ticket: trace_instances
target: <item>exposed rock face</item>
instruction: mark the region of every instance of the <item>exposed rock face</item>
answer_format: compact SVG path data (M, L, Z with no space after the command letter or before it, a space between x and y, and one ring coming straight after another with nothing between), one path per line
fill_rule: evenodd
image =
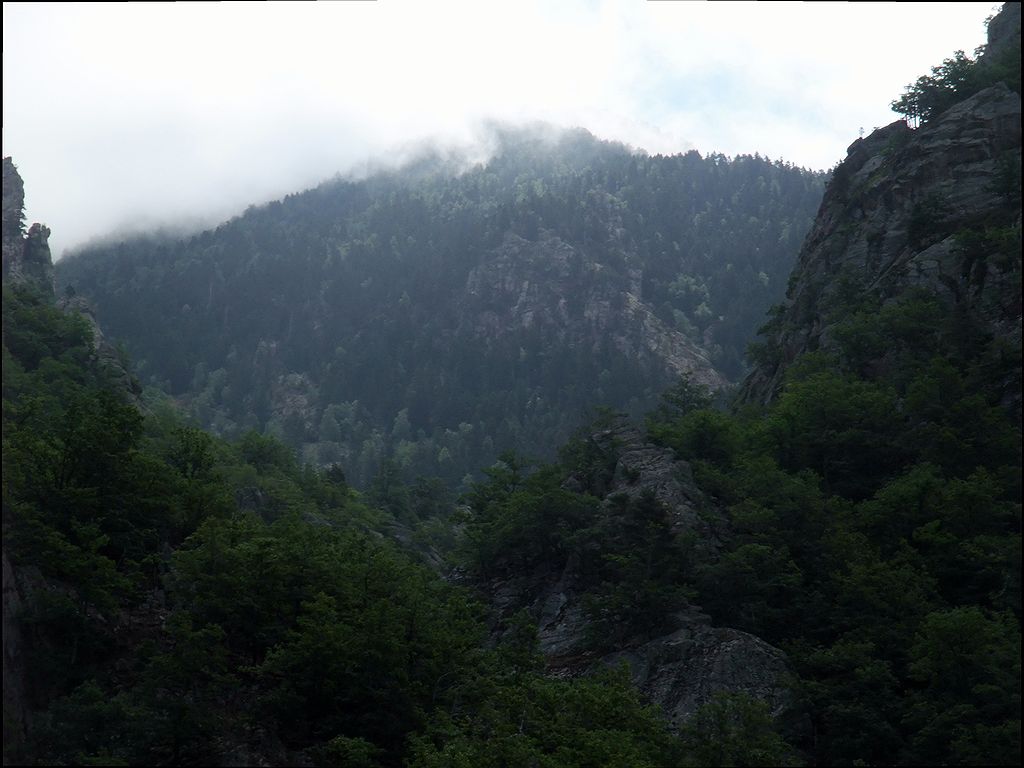
M987 33L987 43L984 57L998 57L1016 44L1019 50L1021 19L1021 2L1005 2L998 13L989 22Z
M566 563L547 563L527 573L516 573L491 580L482 586L498 616L508 618L524 607L537 623L540 647L547 660L549 673L558 677L577 677L607 665L627 664L637 687L649 701L662 707L676 727L682 724L703 704L720 692L744 692L767 703L778 714L790 699L784 681L788 671L784 653L757 638L738 630L714 627L697 606L688 606L672 617L673 632L653 639L637 636L614 652L599 654L585 648L590 624L584 609L585 587L576 558L571 556ZM693 532L703 548L717 549L726 522L707 502L693 482L689 464L676 458L671 451L649 444L635 427L619 424L591 436L596 446L615 453L611 478L601 492L609 506L611 497L624 495L635 498L648 491L670 512L674 533ZM569 477L564 487L581 491L581 478Z
M682 618L684 626L671 634L658 638L639 647L604 656L601 663L613 665L626 661L629 667L635 684L650 701L662 707L675 727L682 725L704 704L717 694L724 692L743 692L768 704L774 714L779 714L792 698L783 681L789 672L784 653L750 634L733 629L712 627L707 618L695 613Z
M539 240L529 241L510 233L492 256L468 275L465 294L471 299L464 309L463 324L472 324L474 335L486 339L496 339L519 328L540 327L560 343L567 343L576 348L593 349L610 340L614 347L642 367L670 372L674 377L687 372L695 381L716 390L729 383L714 367L704 352L679 331L667 327L641 298L638 279L629 290L622 290L621 283L605 266L590 260L581 252L551 233L542 232Z
M10 241L16 241L24 235L23 215L24 203L24 184L10 157L4 157L2 163L2 217L3 241L5 246ZM5 250L4 262L6 265L7 259Z
M1007 169L1021 167L1021 99L1000 83L962 101L916 131L899 121L854 142L828 185L817 219L805 242L792 277L783 313L767 343L776 348L776 360L756 367L743 385L742 398L766 403L776 395L788 366L802 353L829 346L828 308L843 288L843 280L851 280L860 288L894 298L917 284L934 290L952 305L969 312L993 334L1020 341L1020 287L1015 277L991 262L981 275L956 247L955 233L987 225L1020 226L1019 201L1011 202L1000 186Z
M674 533L692 532L699 538L703 545L717 547L725 521L717 511L702 514L702 509L708 509L708 504L694 482L692 472L688 463L677 458L670 449L660 447L648 442L640 431L631 425L622 424L595 434L591 438L596 444L616 455L616 462L612 480L612 489L608 495L624 494L631 499L637 499L645 492L653 492L655 499L671 513Z
M50 228L34 222L26 234L22 223L24 216L24 184L10 157L3 159L3 190L2 209L3 231L3 281L5 285L31 285L51 297L54 292L54 271L48 240ZM58 300L58 307L68 313L77 314L84 318L92 330L93 346L97 362L112 373L121 390L137 403L141 388L116 349L105 340L92 308L84 298L69 294Z
M2 185L2 259L3 279L4 285L30 284L52 296L54 289L54 272L48 242L50 229L38 223L32 225L26 234L24 230L24 184L11 158L3 158Z

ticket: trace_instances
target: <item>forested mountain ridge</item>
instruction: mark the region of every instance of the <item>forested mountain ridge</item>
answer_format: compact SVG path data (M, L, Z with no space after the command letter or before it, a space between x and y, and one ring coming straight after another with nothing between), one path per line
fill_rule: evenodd
M1021 709L1020 164L991 171L994 150L1019 158L1001 115L1020 101L1019 47L1019 5L1008 4L989 26L992 44L978 63L957 54L897 100L922 122L916 131L894 127L855 145L846 170L838 168L791 281L790 303L772 313L746 394L730 411L717 408L698 371L678 378L640 428L609 412L571 437L547 465L505 452L458 499L439 481L402 482L396 461L386 462L364 495L349 487L342 472L301 462L276 438L251 431L230 443L186 425L168 402L150 398L145 415L97 352L94 331L83 317L59 311L48 288L5 278L3 310L3 477L5 761L61 764L270 764L488 768L622 766L1019 764ZM469 312L476 339L499 349L512 328L565 324L551 286L584 283L599 298L615 269L548 227L529 228L531 207L523 230L496 227L486 262L464 272L483 312ZM388 537L396 537L458 566L444 579ZM544 269L544 281L505 274L513 261ZM870 241L886 248L889 270L864 256ZM630 303L650 329L667 317ZM879 239L858 230L865 218L886 224ZM957 200L916 199L918 184ZM394 420L398 433L409 434L412 412ZM135 258L127 247L120 265L131 275ZM401 268L390 273L414 302ZM420 167L416 183L433 184L431 171ZM280 344L259 360L294 352Z
M686 492L636 497L651 465L621 459L637 452L656 464L658 452L623 435L625 454L608 447L600 430L566 447L577 470L510 483L509 468L489 471L494 487L470 496L469 537L480 583L498 610L527 607L554 669L585 664L613 644L615 657L628 660L634 683L671 713L685 711L690 688L672 675L687 669L687 651L706 643L697 612L744 649L738 671L745 691L771 702L772 647L782 650L792 674L787 711L790 738L809 764L1019 764L1020 756L1021 359L1020 6L1010 3L990 22L990 44L976 61L957 53L894 102L919 128L900 121L854 143L845 162L836 167L792 278L787 302L773 310L754 353L755 367L730 413L712 409L707 395L685 378L646 421L647 436L680 461L662 481ZM715 677L705 668L681 679L697 685ZM679 518L695 508L690 536L680 534ZM722 712L723 732L737 722ZM719 764L745 764L720 754ZM714 643L700 649L713 659Z
M794 756L775 731L767 705L743 695L713 696L742 688L751 676L735 678L736 669L752 669L774 697L783 667L779 652L741 632L712 630L696 611L688 612L691 628L662 645L676 649L667 679L689 676L680 711L688 720L671 729L663 711L642 701L624 669L604 667L572 681L553 677L538 649L536 629L523 611L492 615L463 588L453 586L389 539L411 534L389 512L366 504L337 471L301 466L286 445L251 431L231 445L185 424L165 399L141 401L125 382L126 360L108 364L98 329L75 296L55 303L46 259L38 259L39 270L26 271L16 258L3 278L3 616L5 764L316 765L444 767L477 766L717 765L722 755L780 763ZM414 516L453 537L450 498L444 484L425 482L410 490L392 476L389 483L375 483L368 500L390 509L396 497L408 492ZM591 507L594 459L581 443L558 465L530 474L530 488L542 488L568 471L584 486L552 496L555 516ZM507 456L470 495L475 503L515 490L517 459ZM635 540L603 524L587 531L593 556ZM5 163L5 213L20 206L21 179L8 159ZM19 209L9 243L18 259L25 245ZM558 535L524 543L516 557L533 557ZM629 503L612 505L614 523L633 513ZM741 648L758 648L768 665L744 658ZM634 464L624 464L632 481L651 479ZM720 733L722 717L737 722L737 733ZM694 510L686 507L679 521L690 527Z
M796 673L797 706L808 729L798 740L811 764L1018 764L1020 760L1021 474L1021 256L1020 3L1007 3L989 23L989 44L975 60L959 52L909 86L893 106L919 128L897 122L851 144L848 158L835 169L791 279L787 302L773 309L734 410L727 414L692 403L679 414L651 418L648 432L691 464L696 484L723 510L731 532L716 561L696 568L694 600L718 623L755 634L785 651Z
M716 387L743 374L743 350L770 303L779 299L795 253L820 199L823 176L757 157L645 156L581 132L558 133L495 129L496 153L484 164L458 169L439 156L359 181L338 180L257 209L204 234L177 241L136 240L87 250L57 263L58 281L93 301L107 329L139 360L140 377L178 397L201 422L229 437L250 428L268 429L321 465L339 462L355 484L366 485L384 458L391 455L406 475L440 476L454 484L505 449L545 456L575 428L588 408L602 403L638 414L683 370Z

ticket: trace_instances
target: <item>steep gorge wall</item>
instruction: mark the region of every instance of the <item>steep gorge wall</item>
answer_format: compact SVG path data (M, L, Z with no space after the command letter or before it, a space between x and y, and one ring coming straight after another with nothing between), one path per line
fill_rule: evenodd
M993 226L1020 227L1020 206L1006 193L1006 175L1021 164L1021 98L1001 83L965 99L915 132L900 120L854 142L830 182L816 220L802 248L781 313L772 322L766 339L771 359L761 361L744 383L743 400L769 402L777 394L787 368L803 353L831 347L829 310L852 284L857 290L878 292L884 299L897 297L916 285L936 291L952 307L964 310L991 333L1020 344L1020 287L1013 269L1003 268L995 259L985 259L984 273L977 269L978 257L965 255L957 236L968 230Z
M51 295L54 289L54 271L48 241L50 230L42 224L34 223L25 233L24 224L24 184L11 158L3 158L2 186L2 259L3 281L5 285L31 284Z

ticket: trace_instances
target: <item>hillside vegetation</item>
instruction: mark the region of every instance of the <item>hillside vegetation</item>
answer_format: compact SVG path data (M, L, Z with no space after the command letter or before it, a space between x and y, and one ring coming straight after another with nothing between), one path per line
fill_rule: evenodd
M777 765L1019 765L1021 756L1021 133L1018 55L1015 68L975 71L955 101L929 112L917 130L900 121L855 141L832 175L781 302L769 311L747 378L727 409L713 387L734 376L748 306L769 298L792 235L821 178L758 158L642 157L578 134L549 143L517 134L488 164L454 175L429 164L358 182L332 182L184 241L137 241L83 254L60 268L66 285L94 297L107 334L124 336L144 357L145 391L134 381L129 354L111 349L79 295L54 300L46 227L23 228L21 178L4 159L3 326L3 548L4 762L23 764L290 765L432 768ZM1019 39L1019 5L1008 4L989 26L989 47L972 67L1003 66ZM639 406L659 381L671 380L640 425L611 408L545 447L595 397ZM547 450L547 461L502 449L506 443ZM480 473L451 489L465 466ZM610 342L580 346L592 333Z
M140 378L182 400L203 425L229 438L251 429L273 432L309 460L323 465L339 463L355 485L365 487L389 456L406 476L440 476L455 485L508 448L549 458L594 405L610 405L639 415L683 371L717 387L744 374L743 351L770 304L781 299L793 260L820 199L824 176L758 157L645 156L581 132L550 134L496 129L497 150L489 161L458 172L454 160L437 156L359 181L338 180L250 211L216 229L180 241L136 240L90 250L58 262L58 281L93 302L109 334L123 341L138 363Z

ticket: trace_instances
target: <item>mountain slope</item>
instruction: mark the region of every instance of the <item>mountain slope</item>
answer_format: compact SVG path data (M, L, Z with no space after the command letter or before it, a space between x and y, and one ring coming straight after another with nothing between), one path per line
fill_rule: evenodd
M119 371L105 365L98 328L76 312L78 296L55 303L47 270L10 270L3 285L3 613L5 764L129 764L430 766L453 765L609 765L718 764L708 751L781 763L792 751L774 730L767 704L742 696L702 704L715 692L754 687L770 699L785 668L779 652L742 633L712 629L691 610L689 628L659 642L670 663L651 666L651 699L673 709L673 718L695 720L678 734L660 709L645 704L624 672L604 669L571 681L547 674L534 629L518 615L504 621L505 637L488 643L484 608L390 540L416 537L386 512L367 507L336 470L319 473L274 439L251 433L232 445L185 425L165 402L138 409ZM635 443L620 460L626 475L658 485L659 498L674 505L680 486L664 480L675 468L670 456ZM11 164L4 204L20 220L20 180ZM444 485L428 483L419 501L446 508ZM605 526L587 549L620 547L622 538ZM716 731L723 709L743 730L742 740ZM677 522L691 526L694 510L685 505ZM10 242L22 254L21 230Z
M89 250L58 263L58 280L94 301L105 325L139 359L141 376L182 399L203 423L228 436L249 428L270 429L319 464L340 462L355 483L367 483L384 457L392 454L402 469L457 481L507 448L545 456L577 426L586 409L602 403L638 413L683 370L716 387L741 375L743 350L766 307L781 296L782 283L820 197L822 176L755 157L643 156L580 132L552 135L498 130L493 159L465 170L439 156L361 181L337 181L249 212L211 231L180 241L138 240Z
M857 312L881 308L916 290L937 298L946 316L956 316L963 329L972 328L979 346L992 344L993 363L1021 343L1020 262L1021 101L1019 91L1019 6L1010 2L989 28L995 40L975 67L980 83L992 61L1008 54L1016 60L1018 93L999 81L951 104L914 131L902 119L854 142L828 185L818 217L800 253L784 304L777 308L756 351L756 365L743 386L743 399L766 402L776 397L787 371L802 355L817 350L837 351L836 326ZM885 349L865 350L857 365L885 370ZM1021 394L1008 387L1002 396L1019 412ZM1016 40L1006 31L1016 11Z

